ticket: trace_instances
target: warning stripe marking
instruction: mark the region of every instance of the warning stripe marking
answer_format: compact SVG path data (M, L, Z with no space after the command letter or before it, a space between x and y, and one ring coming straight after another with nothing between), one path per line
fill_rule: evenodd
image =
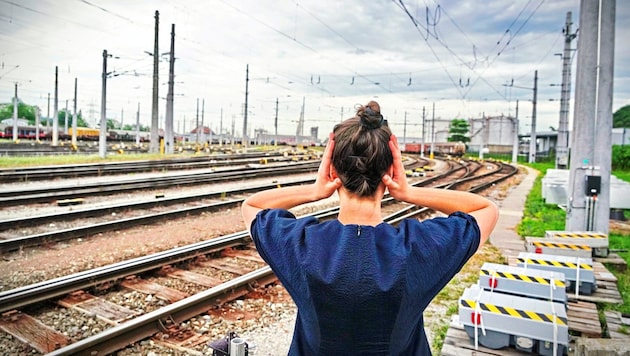
M567 326L567 318L545 313L540 313L532 311L521 310L509 307L499 306L487 303L479 303L479 308L484 311L499 314L511 316L517 318L527 319L542 322L553 323L555 318L556 325ZM461 306L475 310L477 306L477 301L461 299L460 302Z
M552 234L553 237L570 238L607 238L607 235L599 233L600 234L594 233L556 233Z
M566 268L577 269L578 267L577 263L569 262L551 261L536 259L537 260L531 259L518 258L517 262L529 264L534 264L546 266L561 267ZM580 263L579 266L580 269L589 270L593 270L592 266L584 263Z
M480 275L484 275L492 277L492 275L508 279L514 280L518 280L533 283L537 283L545 285L550 285L550 279L544 278L542 277L530 276L522 274L515 274L507 272L503 272L493 271L481 269L480 271ZM565 283L560 280L554 280L554 285L559 286L557 287L566 288Z
M569 244L563 243L547 242L537 241L533 241L532 244L537 247L541 247L558 248L564 249L577 250L592 251L592 248L590 246L584 245Z

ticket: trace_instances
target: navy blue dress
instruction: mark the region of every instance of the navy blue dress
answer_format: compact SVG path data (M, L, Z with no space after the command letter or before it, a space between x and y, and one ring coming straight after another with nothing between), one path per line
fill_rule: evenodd
M252 223L251 234L260 255L270 266L296 303L298 313L289 355L431 355L430 348L423 327L423 311L433 298L463 266L479 247L480 234L476 221L472 216L459 212L421 222L415 219L406 219L396 227L383 223L376 226L344 225L336 220L320 222L314 217L297 218L287 210L267 209L260 212Z

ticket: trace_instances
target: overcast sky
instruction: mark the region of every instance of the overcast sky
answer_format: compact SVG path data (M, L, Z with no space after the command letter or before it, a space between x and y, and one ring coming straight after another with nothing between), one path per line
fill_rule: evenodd
M276 103L278 99L278 131L282 134L295 134L303 102L306 134L310 127L319 127L319 138L324 138L334 125L354 111L355 106L376 99L397 135L421 136L422 107L430 118L435 103L435 117L446 119L515 114L517 98L522 132L530 132L534 72L538 70L538 132L558 127L560 86L562 70L563 28L568 11L572 12L574 33L579 27L579 0L403 0L305 0L159 0L0 0L0 102L10 102L17 82L19 98L27 104L38 105L46 116L48 92L51 96L50 113L53 109L55 66L59 71L59 109L73 107L74 79L78 80L78 107L89 122L100 117L103 55L105 49L115 57L108 58L107 117L134 124L139 104L141 124L148 125L151 117L153 60L149 53L153 52L156 9L159 13L159 54L170 52L171 25L175 24L175 131L190 130L198 115L208 125L216 132L222 121L223 129L242 135L247 65L249 67L248 130L265 129L273 134ZM630 3L617 0L613 112L630 102L630 47L621 45L630 33ZM163 55L159 70L159 114L162 123L165 115L168 75L168 55ZM573 88L575 88L575 57L573 61ZM573 93L570 114L573 118Z

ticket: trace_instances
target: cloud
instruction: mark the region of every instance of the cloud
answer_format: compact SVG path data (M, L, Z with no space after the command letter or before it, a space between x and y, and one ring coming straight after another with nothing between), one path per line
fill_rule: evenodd
M532 88L534 71L539 73L539 127L557 126L559 104L548 100L560 98L559 88L548 85L560 83L562 70L559 56L563 46L562 30L567 10L572 12L575 31L579 17L579 0L525 2L493 0L484 2L470 1L413 2L409 1L324 1L298 2L290 0L206 1L93 1L63 2L48 0L4 1L0 3L0 58L4 66L0 70L0 101L9 101L13 94L13 83L18 81L20 96L25 102L47 108L47 93L54 93L54 68L59 67L59 101L72 98L75 76L79 83L78 103L83 112L94 117L100 112L102 55L104 49L117 58L108 58L108 71L118 75L107 80L108 117L132 120L139 102L141 121L148 125L151 114L153 58L144 52L153 52L155 10L160 12L159 53L169 52L171 24L175 24L175 127L189 127L197 116L197 98L205 102L205 118L215 130L235 123L236 131L241 131L246 82L245 70L249 65L248 104L250 130L262 128L273 131L276 98L279 103L279 133L295 133L303 98L306 103L305 127L318 126L324 133L343 117L351 114L355 105L377 98L392 123L403 122L405 113L417 120L423 108L436 103L436 115L443 117L476 117L482 114L514 114L516 100L520 100L520 113L528 112L533 91L514 87ZM614 109L629 103L630 64L623 60L630 50L620 44L628 30L629 5L617 1L617 22ZM160 97L166 97L168 74L167 55L159 64ZM159 99L160 117L164 116L165 100ZM419 134L419 126L410 128Z

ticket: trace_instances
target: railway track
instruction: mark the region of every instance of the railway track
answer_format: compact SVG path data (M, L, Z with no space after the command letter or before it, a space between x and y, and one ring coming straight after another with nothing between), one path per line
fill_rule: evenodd
M269 268L257 261L252 264L250 270L237 267L245 261L256 261L257 257L253 252L247 232L243 231L199 243L69 275L0 293L0 311L4 316L1 326L4 330L10 330L12 325L32 325L48 329L39 330L39 335L47 335L47 340L57 340L57 344L50 345L47 341L38 343L41 353L49 352L53 355L99 354L110 353L153 335L168 335L171 340L178 339L177 346L171 343L172 347L188 350L193 354L204 352L209 335L201 335L195 331L181 329L186 320L207 312L213 305L222 304L231 299L240 297L255 289L273 282L275 278ZM140 315L132 314L103 331L77 341L54 334L55 330L40 323L33 317L17 310L37 310L32 305L51 300L71 308L85 310L87 303L95 304L97 300L106 299L105 294L97 296L89 293L93 290L103 293L109 290L115 290L119 281L128 291L134 283L141 284L158 275L176 278L201 281L203 277L190 277L196 274L205 275L194 270L182 271L183 266L203 266L219 270L219 274L232 276L215 285L204 284L199 288L201 292L178 299L176 290L161 298L170 299L171 304ZM397 209L384 219L393 224L403 218L427 213L426 209L412 206L406 206ZM450 179L467 180L477 169L471 169L462 175L463 165L449 169ZM336 207L312 213L321 219L333 218L336 213ZM476 179L489 180L506 179L501 175L507 173L502 169L494 169L496 177L478 174ZM446 173L421 181L425 184L434 183L446 177ZM226 255L218 253L227 249L229 258L240 259L241 263L225 261ZM159 287L164 294L168 294L169 288ZM440 185L446 187L448 182Z
M253 153L208 155L156 160L143 160L71 165L58 165L29 167L7 168L0 169L0 183L5 182L9 183L77 177L113 175L146 172L200 169L253 164L257 164L262 159L272 162L287 162L295 159L304 160L311 158L311 154L304 153L266 152L251 152Z
M319 165L319 161L301 161L274 165L270 164L254 168L232 167L225 168L165 175L148 178L133 178L128 177L88 183L84 183L79 186L73 185L61 185L54 187L41 187L6 189L0 191L0 208L4 207L45 202L53 202L57 200L81 198L87 196L110 195L128 191L133 191L210 183L230 180L272 176L277 175L310 172L316 171Z
M277 181L272 184L267 184L229 190L201 192L173 197L147 200L121 204L96 207L85 209L75 209L43 215L32 215L0 221L0 252L10 252L47 243L53 243L76 238L83 238L110 231L116 231L131 227L169 220L184 216L189 216L224 209L234 208L242 202L243 198L233 198L249 193L272 188L278 185L291 185L304 184L314 181L310 179ZM442 176L438 175L430 179L426 179L422 184L430 184ZM74 222L78 219L87 220L79 226Z

